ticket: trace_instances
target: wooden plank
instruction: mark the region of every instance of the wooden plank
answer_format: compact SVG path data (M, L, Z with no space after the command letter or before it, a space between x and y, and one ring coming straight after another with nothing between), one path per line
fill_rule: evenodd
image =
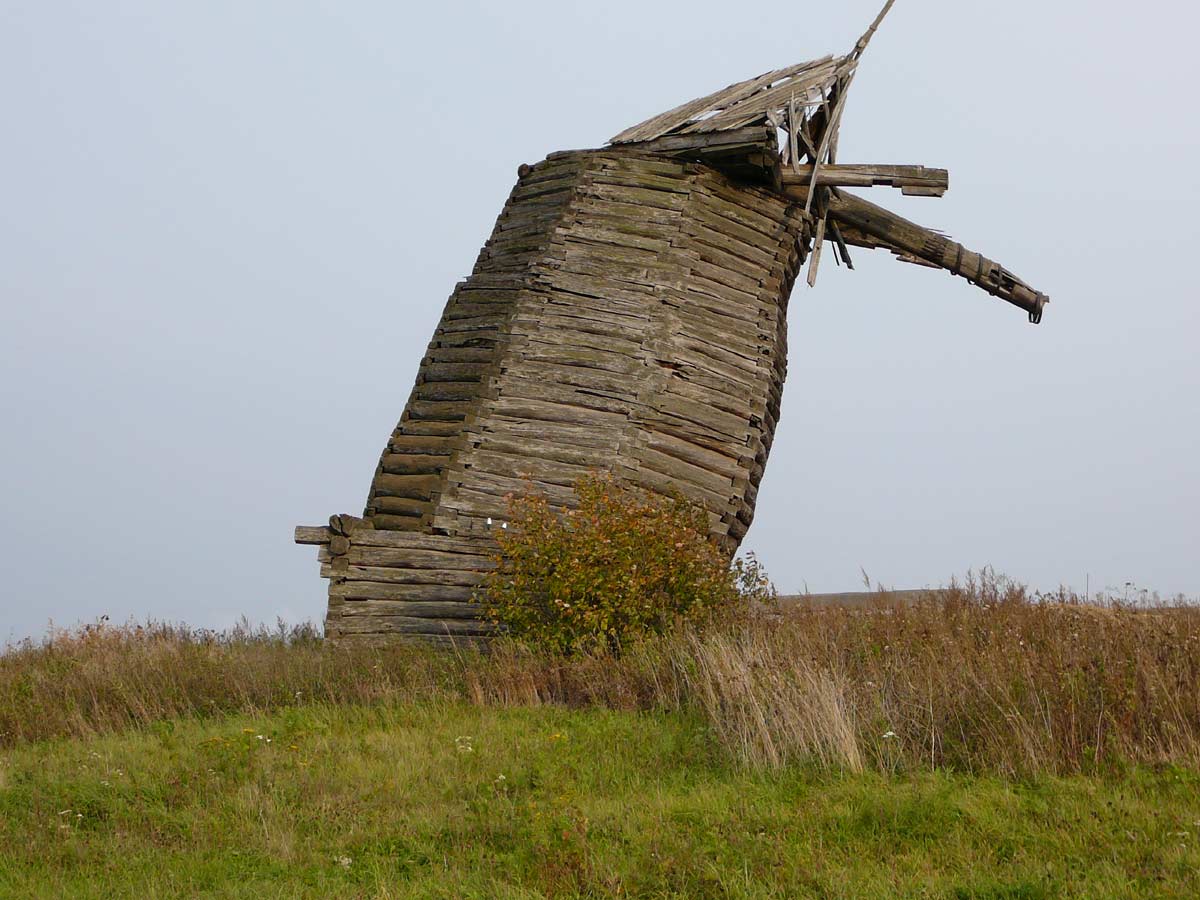
M666 361L676 360L699 367L714 374L744 384L751 389L756 389L761 372L758 358L730 347L721 347L682 331L670 336L670 340L647 342L647 350L657 358Z
M489 500L497 500L504 504L498 514L502 517L507 513L507 499L509 495L520 496L534 488L544 495L553 504L574 503L576 499L573 491L570 487L551 484L536 484L521 476L506 476L473 469L450 474L450 480L457 484L456 488L447 490L441 500L446 506L456 508L455 504L466 492L489 496ZM497 515L497 513L487 512L483 515Z
M419 383L415 386L411 395L414 400L418 400L434 402L468 402L474 400L480 396L482 390L479 381L464 382L431 381Z
M636 357L641 346L641 335L635 337L633 329L623 329L621 336L597 333L584 327L585 323L578 319L562 318L557 320L558 327L550 329L539 328L536 313L526 318L522 317L514 323L528 337L529 345L546 344L566 345L583 349L604 351L620 355L626 358Z
M683 195L667 192L621 185L605 184L588 185L587 195L606 200L667 210L682 211L689 200Z
M398 437L403 437L405 443L411 437L417 436L445 438L456 438L461 434L463 426L461 418L452 418L447 421L443 421L431 419L426 420L416 417L411 417L409 412L406 408L405 418L399 426L397 437L393 438L393 448L397 452L403 452L397 448L401 446L397 441ZM429 404L434 407L438 404Z
M726 283L729 279L725 277L717 281L709 275L725 275L719 268L696 260L691 267L690 276L686 281L686 289L692 294L706 294L714 298L728 303L728 315L735 315L738 309L756 309L758 305L758 290L744 290ZM727 307L715 306L714 309L724 309Z
M393 454L434 455L441 455L442 450L447 454L455 443L455 439L450 437L421 435L405 433L394 433L388 444L388 451Z
M743 310L746 319L731 315L737 308L697 291L686 298L669 298L667 304L672 310L672 331L675 338L691 337L698 341L739 352L748 358L753 358L758 369L757 358L753 357L764 343L771 343L773 329L764 328L763 317L755 315L754 308Z
M611 463L619 442L618 436L606 441L607 446L596 448L584 447L567 440L571 435L563 435L558 427L549 432L544 428L538 428L536 437L507 437L500 434L488 434L479 444L480 449L489 452L506 454L519 457L524 454L543 460L554 461L582 467L589 470L605 468Z
M418 532L424 529L422 518L395 514L382 513L371 510L370 515L377 530L382 530L382 533L399 533Z
M347 578L351 580L401 584L430 584L472 586L481 583L486 576L486 572L469 570L446 570L423 568L418 569L376 566L351 565L340 560L327 566L328 572L322 574L328 577Z
M639 379L630 377L630 372L616 373L584 366L542 361L537 359L529 358L521 360L514 370L520 372L521 377L538 379L545 383L551 383L585 389L609 396L626 395L631 397L637 394Z
M601 427L619 427L628 420L622 415L557 402L501 396L492 406L492 414L522 420L574 424Z
M621 374L629 374L643 369L641 360L624 353L586 347L544 343L531 340L527 340L519 346L519 357L526 360L535 360L558 365L579 367L583 369Z
M551 441L557 445L610 455L617 451L623 433L621 429L599 429L586 425L575 425L559 422L550 427L538 421L489 418L479 436L480 446L490 445L496 439L514 440L536 446L529 442L541 439Z
M697 445L672 434L656 430L646 430L645 441L647 446L661 453L672 456L732 480L744 470L745 459L740 460L735 457Z
M605 224L611 228L630 229L632 233L655 237L677 228L683 217L679 210L668 210L612 200L600 200L590 197L583 197L575 204L573 211L578 221L587 224Z
M919 189L930 192L923 196L941 196L949 187L949 175L947 170L913 165L825 164L818 168L816 186L862 187L885 186L902 189ZM799 186L807 188L812 182L814 165L809 164L791 168L782 174L781 180L784 187Z
M642 446L636 452L639 467L648 468L682 482L686 482L707 492L710 499L716 501L718 497L722 505L733 499L736 491L731 477L716 474L704 468L693 465L674 456L659 452L647 446Z
M509 373L501 383L501 396L506 399L521 399L545 401L578 407L587 410L594 410L621 416L629 416L637 390L637 384L628 385L634 396L614 397L604 393L536 378L527 378Z
M382 457L380 464L382 471L388 474L401 475L437 474L449 461L450 455L435 455L385 453Z
M693 239L721 249L730 254L740 257L765 269L769 269L780 265L782 261L779 242L770 240L730 220L697 206L692 217L681 230Z
M677 240L675 245L687 254L745 277L758 287L768 278L782 268L778 245L767 251L759 250L727 237L720 232L698 225L688 229L688 235Z
M570 242L588 242L593 244L638 250L658 254L666 252L670 246L669 240L663 237L640 234L627 230L584 224L577 221L565 225L561 225L555 229L555 233Z
M482 362L437 362L430 360L425 360L420 367L419 376L425 382L443 382L452 383L479 382L495 370L490 360Z
M439 516L450 510L461 516L473 516L481 519L485 517L502 520L507 516L509 509L508 501L500 494L472 490L461 485L443 495L439 505ZM524 489L528 489L529 484L525 482Z
M465 364L472 363L484 365L489 365L493 363L497 354L497 348L493 346L450 346L437 341L436 336L434 341L428 348L426 352L426 358L430 364L454 363Z
M495 548L490 542L479 540L471 540L438 534L395 534L366 531L355 533L353 541L355 547L370 547L387 549L420 551L442 555L429 557L431 564L437 564L444 557L465 555L484 558Z
M664 393L659 397L654 413L647 414L657 419L656 413L663 416L673 416L717 433L722 434L733 440L744 442L748 435L750 424L746 418L714 409L706 404L690 400L675 393Z
M311 545L327 545L333 536L332 530L326 526L296 526L294 532L294 542L298 544Z
M627 342L625 350L617 352L633 353L640 344L648 323L647 319L609 317L605 319L591 317L585 314L575 315L560 315L561 304L547 303L538 310L528 309L514 317L513 332L523 332L535 337L545 334L570 334L579 333Z
M771 244L777 244L786 232L785 218L786 202L779 194L769 193L734 184L716 173L710 173L693 195L693 200L701 206L761 234Z
M375 476L373 484L373 492L376 497L403 498L426 500L442 481L437 474L394 474L382 473Z
M432 507L429 498L404 498L378 494L373 487L369 505L373 510L386 515L419 518L429 512Z
M346 581L330 584L328 596L344 598L348 601L355 599L374 600L449 601L466 601L471 599L475 590L472 586L425 584L396 584L371 581Z
M430 420L440 422L455 422L463 420L470 413L474 411L476 405L474 401L453 402L437 401L410 401L406 408L406 414L410 420Z
M467 601L413 601L391 600L361 600L343 603L342 614L349 617L364 616L401 616L426 619L479 619L484 613L483 605Z
M726 413L747 424L752 416L761 415L766 405L764 397L760 396L761 390L751 395L741 391L716 389L677 377L664 382L660 392L686 398L695 402L716 412Z
M760 124L709 133L672 134L639 142L629 148L640 153L675 156L686 158L703 158L709 154L744 148L749 152L754 149L772 151L776 150L777 138L773 129Z
M469 461L470 471L456 469L465 483L471 483L475 471L523 480L531 480L539 485L553 485L570 487L596 467L580 465L540 457L530 450L519 454L510 454L488 451L476 450L466 457Z
M710 515L710 525L721 521L721 514L732 511L732 502L730 498L715 494L688 481L682 481L675 477L659 472L649 466L640 466L625 476L632 483L651 491L668 496L674 493L682 494L684 498L702 507Z
M486 571L495 567L495 563L488 556L428 550L360 545L355 542L345 556L349 566L375 567L402 569L435 569L459 571Z

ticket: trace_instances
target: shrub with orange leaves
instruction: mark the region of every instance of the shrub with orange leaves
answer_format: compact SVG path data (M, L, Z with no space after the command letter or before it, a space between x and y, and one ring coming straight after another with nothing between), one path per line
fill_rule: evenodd
M732 613L753 601L773 598L773 590L754 559L731 561L709 537L707 512L680 497L666 497L621 484L610 476L595 474L580 479L575 486L579 507L559 512L536 490L510 498L510 524L498 534L497 567L481 587L489 616L513 637L563 652L614 650L642 635L664 633L680 623L702 623L718 613Z

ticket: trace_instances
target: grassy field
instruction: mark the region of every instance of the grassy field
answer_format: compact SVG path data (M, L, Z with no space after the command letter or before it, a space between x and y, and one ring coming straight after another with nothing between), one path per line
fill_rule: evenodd
M308 628L210 633L172 626L91 626L0 652L0 897L888 897L1005 898L1200 897L1200 608L1096 606L1066 596L1031 597L1018 586L996 579L971 583L917 605L761 613L628 646L619 654L558 656L501 641L488 652L330 646Z
M460 703L359 706L302 705L267 715L172 721L132 733L29 744L0 752L0 895L7 897L574 897L1194 897L1200 895L1200 777L1184 769L1136 768L1104 775L1013 779L928 772L902 776L837 774L796 765L765 773L732 763L699 716L591 709L485 709Z

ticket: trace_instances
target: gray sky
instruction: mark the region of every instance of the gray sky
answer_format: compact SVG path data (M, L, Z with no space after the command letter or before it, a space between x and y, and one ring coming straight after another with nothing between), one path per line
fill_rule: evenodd
M312 549L291 544L292 527L361 508L378 454L406 401L418 362L454 283L468 272L522 164L556 150L600 145L620 129L692 97L781 65L848 49L877 11L878 0L752 8L720 2L491 3L300 2L0 2L0 500L0 642L105 613L223 626L237 619L321 618L325 596ZM1194 37L1200 14L1179 2L899 2L866 56L843 123L842 161L938 165L951 169L952 190L939 201L875 189L873 199L947 233L1006 265L1053 299L1042 327L956 278L859 250L854 273L825 264L816 290L798 285L790 309L790 368L782 421L747 547L758 552L781 589L854 590L861 569L892 587L926 586L986 564L1039 587L1137 585L1200 595L1200 373L1196 253L1200 134L1192 95L1200 80Z

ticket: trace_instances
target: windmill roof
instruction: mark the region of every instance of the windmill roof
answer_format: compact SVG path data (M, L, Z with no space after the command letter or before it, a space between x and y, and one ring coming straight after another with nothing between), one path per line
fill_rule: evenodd
M829 56L779 69L739 82L655 116L621 132L609 141L613 144L642 142L673 134L697 134L731 130L750 125L784 122L793 103L797 110L818 107L827 101L830 89L854 70L858 59L852 54L844 57Z

